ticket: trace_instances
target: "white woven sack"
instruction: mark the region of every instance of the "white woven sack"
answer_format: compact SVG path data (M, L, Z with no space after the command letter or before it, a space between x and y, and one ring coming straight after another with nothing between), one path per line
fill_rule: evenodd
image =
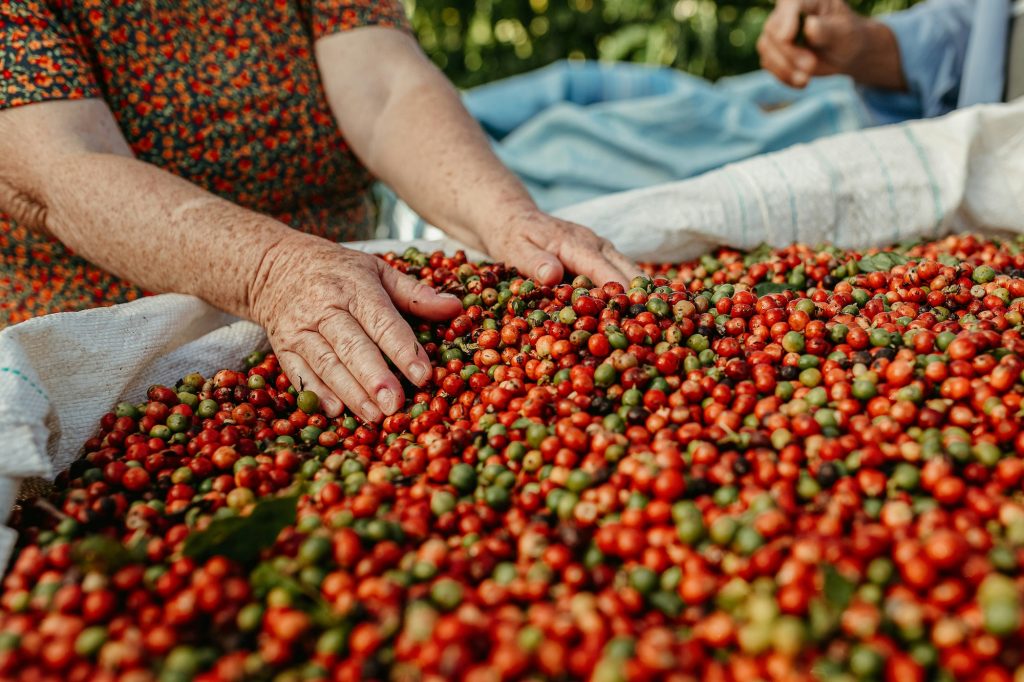
M561 211L560 216L586 225L625 248L635 257L658 262L693 259L718 244L750 249L764 242L779 247L797 241L813 244L828 242L844 248L863 248L917 238L937 237L953 231L1024 232L1024 99L1012 104L983 106L962 110L942 118L847 133L733 164L694 179L599 198Z
M27 477L53 478L79 456L83 443L95 434L100 417L121 400L141 401L149 385L172 383L195 370L207 376L219 369L237 367L250 351L268 348L265 332L256 324L229 315L194 297L176 294L164 294L110 307L71 313L59 313L33 319L0 331L0 487L0 518L6 518L15 501L20 482ZM380 240L347 244L352 248L375 253L406 249L411 244L428 251L443 249L450 252L462 247L454 241L412 242ZM14 530L0 525L0 573L5 566L15 539ZM469 252L473 258L483 258L483 254Z

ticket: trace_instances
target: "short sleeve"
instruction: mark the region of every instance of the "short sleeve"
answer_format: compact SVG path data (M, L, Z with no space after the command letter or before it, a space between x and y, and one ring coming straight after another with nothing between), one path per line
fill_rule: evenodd
M30 0L0 0L0 110L42 101L64 99L81 99L101 96L94 74L82 54L80 46L66 27L61 26L51 9L43 3Z
M409 30L409 23L401 0L306 0L312 24L312 33L314 40L331 34L364 26L375 26L399 28L403 30Z

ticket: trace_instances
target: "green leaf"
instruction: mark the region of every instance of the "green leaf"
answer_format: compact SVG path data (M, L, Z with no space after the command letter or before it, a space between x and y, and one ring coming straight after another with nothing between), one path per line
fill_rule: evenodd
M744 259L744 265L749 266L762 262L770 257L772 253L772 247L765 243L761 244L745 254Z
M250 574L250 582L255 596L262 599L273 589L278 588L283 589L295 597L304 598L311 604L311 608L307 609L315 623L322 628L331 628L343 623L344 619L337 616L323 598L318 590L301 583L293 577L279 570L271 562L261 562Z
M243 517L230 517L213 521L206 530L190 535L185 541L184 554L201 561L215 555L221 555L243 564L249 564L258 559L260 552L273 544L281 530L295 522L298 496L289 496L266 499L257 502L251 514Z
M905 264L908 260L905 256L892 252L881 252L876 254L865 256L857 262L857 266L860 271L864 273L875 272L887 272L897 265Z
M144 557L144 552L141 556L139 547L128 548L118 541L107 536L99 535L92 535L84 538L73 547L72 557L76 564L85 570L95 570L107 573L111 573L127 565L141 561Z
M806 276L805 267L802 263L791 270L787 278L787 283L795 289L806 287Z
M795 291L799 289L796 286L788 283L762 282L755 285L753 288L755 295L760 296L779 293L792 290Z
M650 595L649 600L653 606L663 613L671 618L677 618L683 609L683 602L675 592L657 591Z
M846 608L853 596L856 589L856 584L841 574L831 565L827 564L823 567L824 579L824 595L828 605L839 614Z
M924 243L924 240L919 237L916 237L907 239L900 242L893 248L901 254L905 254L908 251Z
M263 561L250 574L250 582L254 595L262 600L272 589L280 587L297 594L302 591L300 584L293 578L276 569L270 562Z

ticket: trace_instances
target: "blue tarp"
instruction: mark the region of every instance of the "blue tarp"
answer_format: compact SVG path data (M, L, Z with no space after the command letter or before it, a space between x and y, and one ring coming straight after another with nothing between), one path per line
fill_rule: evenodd
M522 179L540 206L549 211L606 194L688 178L737 160L868 125L871 119L851 81L844 77L816 78L804 91L787 88L764 70L712 83L674 69L631 64L563 61L539 70L476 88L464 93L464 103L492 139L497 155ZM383 202L385 222L398 223L389 230L392 237L409 238L421 236L423 228L405 206L396 211L392 198Z

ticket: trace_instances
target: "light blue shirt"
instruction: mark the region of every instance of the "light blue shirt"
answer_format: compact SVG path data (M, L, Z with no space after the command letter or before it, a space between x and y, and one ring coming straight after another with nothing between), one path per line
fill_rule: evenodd
M895 34L909 92L903 93L867 88L863 89L864 100L880 124L941 115L959 107L1002 101L1005 84L1007 43L1011 0L928 0L907 10L879 17Z

